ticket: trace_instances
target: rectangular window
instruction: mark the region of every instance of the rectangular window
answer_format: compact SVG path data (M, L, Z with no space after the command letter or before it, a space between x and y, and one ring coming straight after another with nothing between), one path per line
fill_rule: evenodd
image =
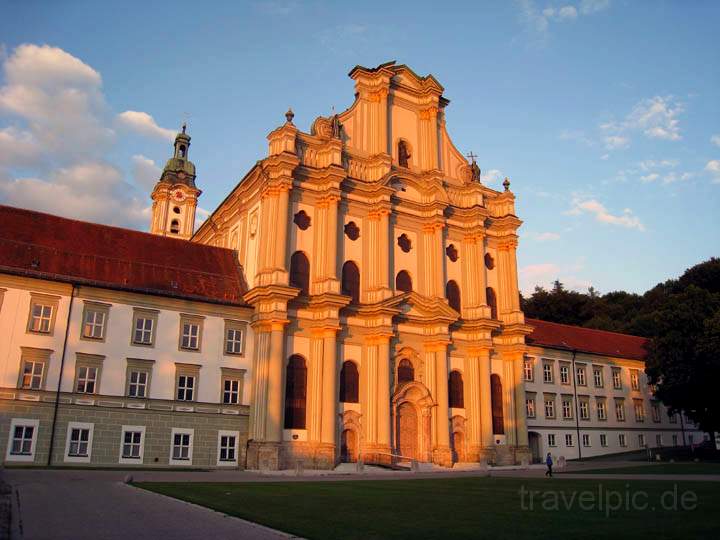
M621 374L620 368L612 368L613 388L616 389L622 389L622 385Z
M625 419L625 414L624 403L622 400L618 400L615 404L616 418L619 421L624 421Z
M572 401L567 399L563 399L562 404L562 411L563 419L572 419L573 417L572 406Z
M594 384L596 388L602 388L604 384L603 377L603 372L601 367L595 367L594 369L593 367L593 372Z
M50 333L53 318L54 306L40 303L32 303L31 316L29 328L30 331L36 333Z
M561 365L560 368L560 383L566 385L570 383L569 378L569 366L565 365Z
M90 423L70 422L68 425L65 452L65 462L90 462L91 458L94 424Z
M200 351L201 347L204 318L196 315L180 314L180 328L179 349L189 351Z
M548 434L547 436L548 442L548 446L551 447L555 447L556 445L555 434Z
M657 403L653 403L651 407L652 420L657 423L661 421L660 414L660 407Z
M583 434L582 437L582 443L584 447L589 447L591 446L590 439L590 435L588 434Z
M675 434L673 434L672 437L672 443L674 447L677 447L678 445L678 436Z
M656 446L659 448L663 446L662 438L662 434L656 434Z
M84 306L82 335L83 339L96 340L104 340L105 336L105 330L109 313L110 305L86 301Z
M626 446L626 439L625 434L622 434L622 433L618 435L618 438L619 446L624 447Z
M123 440L122 455L123 459L140 459L141 442L142 438L142 432L138 431L123 431Z
M638 437L638 443L640 448L644 448L646 444L646 439L644 434L639 434Z
M239 404L239 397L240 381L236 379L225 379L223 382L223 404Z
M535 418L535 399L533 398L527 398L526 401L526 414L528 418Z
M548 363L543 363L543 382L546 383L552 383L553 381L553 373L552 364Z
M89 366L79 366L77 372L77 377L76 392L79 393L94 394L96 391L96 387L98 368Z
M581 400L579 404L580 406L580 418L583 420L589 420L590 418L589 406L589 402Z
M694 441L694 437L691 433L688 437L688 441L690 445L692 445Z
M219 466L237 465L238 461L238 454L239 432L235 431L218 431L218 452L217 461Z
M228 355L239 355L243 354L243 341L245 324L239 321L227 320L225 322L225 341L224 352Z
M644 404L643 404L642 400L634 400L634 404L635 420L638 422L644 422L645 418Z
M597 412L598 420L606 420L607 416L606 403L604 399L598 399L597 402Z
M636 370L631 370L630 374L631 380L631 386L632 390L639 390L639 372Z
M586 386L586 371L584 366L577 366L576 369L576 377L577 385L582 386Z
M183 429L173 428L171 436L170 465L189 465L192 463L193 441L194 430L190 429Z
M667 413L669 418L669 422L673 424L677 423L677 415L671 412L669 408L668 407Z
M548 418L553 418L555 417L554 400L550 399L546 399L544 403L545 413L545 417Z
M601 447L607 447L607 438L606 434L600 434L600 443Z
M136 371L134 370L130 372L128 384L128 396L131 397L143 398L147 397L147 391L148 373L145 371Z
M22 379L21 384L21 388L26 389L33 389L38 390L42 388L43 384L43 378L45 366L45 362L41 361L25 361L23 367Z
M153 339L155 322L155 318L138 315L135 317L133 337L133 343L140 345L153 345Z
M565 445L568 447L572 447L573 445L573 438L572 434L566 434L565 437Z
M178 375L177 396L177 400L182 401L193 401L194 393L195 381L195 377L191 375Z
M533 381L534 379L533 361L529 358L524 358L524 375L525 381Z
M39 420L35 419L31 419L13 418L10 423L6 453L6 461L11 462L30 462L34 461L37 437L39 428Z

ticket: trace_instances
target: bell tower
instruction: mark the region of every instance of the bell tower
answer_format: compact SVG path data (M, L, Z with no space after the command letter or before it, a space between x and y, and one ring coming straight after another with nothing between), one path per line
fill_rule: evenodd
M191 137L186 133L187 125L183 123L181 132L177 134L174 144L174 156L167 161L160 178L155 186L151 195L153 202L150 232L154 234L177 237L183 239L188 239L193 235L197 201L202 191L195 186L196 173L194 164L188 158Z

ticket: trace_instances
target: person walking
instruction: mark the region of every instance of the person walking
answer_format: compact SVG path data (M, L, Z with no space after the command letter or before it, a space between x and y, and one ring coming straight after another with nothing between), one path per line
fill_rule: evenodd
M547 456L545 462L547 469L545 476L548 477L546 476L552 477L552 468L553 462L550 451L549 453L548 451Z

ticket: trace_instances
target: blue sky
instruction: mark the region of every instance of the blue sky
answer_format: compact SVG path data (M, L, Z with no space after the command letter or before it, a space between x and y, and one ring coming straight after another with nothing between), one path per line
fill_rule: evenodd
M281 0L249 2L49 2L0 0L0 62L0 202L114 224L147 229L149 191L171 150L169 141L187 114L203 209L212 211L252 164L266 154L266 134L283 122L288 105L295 109L295 124L307 131L314 117L350 106L354 92L347 72L356 64L371 66L394 59L421 74L432 73L446 88L448 130L460 151L476 153L487 184L498 189L503 176L510 176L523 226L518 259L523 289L559 278L571 287L641 292L707 258L720 255L720 41L717 37L720 3L708 1L683 2L600 0L497 2L306 2Z

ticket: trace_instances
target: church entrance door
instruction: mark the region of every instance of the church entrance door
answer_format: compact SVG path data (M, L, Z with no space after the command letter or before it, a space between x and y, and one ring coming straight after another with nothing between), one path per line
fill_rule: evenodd
M341 433L341 461L344 462L353 463L357 461L357 439L355 430L346 430Z
M417 459L418 435L418 417L415 408L412 404L405 402L398 407L397 414L397 449L399 454L406 458Z

